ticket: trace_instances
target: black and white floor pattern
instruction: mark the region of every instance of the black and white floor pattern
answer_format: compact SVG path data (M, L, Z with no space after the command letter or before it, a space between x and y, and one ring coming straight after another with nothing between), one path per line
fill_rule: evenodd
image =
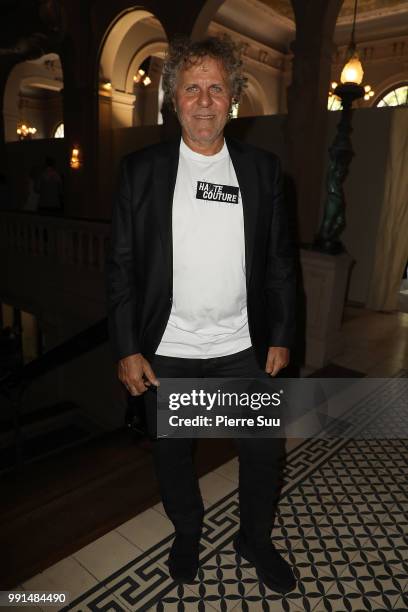
M383 418L371 398L361 405L361 414L365 416L365 427L360 428L358 439L340 438L308 440L289 453L284 487L279 504L279 511L273 533L273 541L292 565L298 580L298 588L285 596L273 592L258 581L254 568L234 553L232 539L239 526L237 490L232 491L207 509L200 556L201 567L195 584L176 586L169 577L166 563L173 536L167 537L75 599L63 610L111 612L153 610L160 611L209 610L288 611L343 612L408 610L408 438L379 440L370 439L369 430L374 421ZM408 424L408 378L407 395L387 408L387 427L394 427L396 432L406 431ZM397 376L405 378L408 373L403 371Z

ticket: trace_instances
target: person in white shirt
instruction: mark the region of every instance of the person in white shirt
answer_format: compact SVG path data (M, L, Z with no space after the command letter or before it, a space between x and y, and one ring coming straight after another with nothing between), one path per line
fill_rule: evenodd
M110 337L118 363L118 377L132 396L144 394L149 432L155 432L156 400L151 388L159 383L160 377L174 378L276 376L289 362L294 325L295 265L287 228L279 159L273 154L223 137L233 102L238 100L245 82L237 49L230 39L211 37L199 42L177 41L170 46L163 73L163 86L167 100L173 105L181 126L181 138L178 144L156 145L126 157L122 163L117 199L112 218L112 249L107 262ZM297 586L292 570L270 540L285 457L284 438L237 438L240 467L239 483L240 529L233 542L237 552L254 563L260 579L271 588L286 593ZM153 438L152 451L164 508L176 530L169 557L169 574L178 582L193 582L197 573L204 508L192 457L192 439L182 438Z

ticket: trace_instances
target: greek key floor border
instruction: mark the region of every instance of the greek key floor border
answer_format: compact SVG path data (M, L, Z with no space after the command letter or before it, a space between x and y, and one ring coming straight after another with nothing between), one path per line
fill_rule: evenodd
M200 568L196 582L191 585L174 585L167 572L167 558L174 535L167 537L70 603L64 610L109 612L113 611L232 610L339 611L356 612L362 610L408 610L408 444L408 439L374 440L370 435L370 427L381 421L384 410L384 398L396 378L408 378L408 370L402 370L375 393L361 400L358 405L358 422L353 423L360 438L340 437L307 440L288 453L285 477L272 540L291 564L298 579L298 588L285 596L273 592L259 582L253 566L237 556L232 547L232 539L239 526L238 490L233 491L207 509L200 548ZM393 405L387 407L387 427L395 427L396 433L406 428L408 409L407 395L396 402L392 393Z

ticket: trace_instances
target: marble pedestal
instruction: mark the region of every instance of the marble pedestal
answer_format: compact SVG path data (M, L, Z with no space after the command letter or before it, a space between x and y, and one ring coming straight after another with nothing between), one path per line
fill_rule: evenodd
M306 365L318 368L322 367L328 363L334 355L342 349L341 327L349 273L353 261L350 255L346 253L331 255L305 249L301 249L301 261L305 294L306 294L306 352L305 359Z

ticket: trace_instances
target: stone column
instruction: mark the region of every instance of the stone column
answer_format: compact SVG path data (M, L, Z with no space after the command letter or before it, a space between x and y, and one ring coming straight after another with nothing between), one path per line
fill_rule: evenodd
M111 100L112 108L112 129L124 127L131 127L133 124L133 119L136 96L132 94L115 90L112 90L112 96Z
M338 14L343 0L292 0L297 24L296 38L292 45L294 55L293 59L292 82L288 89L288 138L290 169L296 185L300 240L304 243L311 243L318 228L324 158L327 154L327 101L330 82L333 47L332 39Z

